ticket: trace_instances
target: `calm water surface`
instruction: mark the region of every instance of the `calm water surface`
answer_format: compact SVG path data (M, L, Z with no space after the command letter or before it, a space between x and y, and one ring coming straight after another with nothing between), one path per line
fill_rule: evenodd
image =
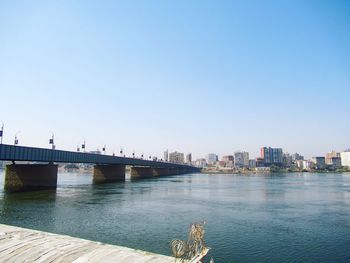
M14 225L68 235L170 255L169 242L175 238L186 239L188 227L191 222L206 220L206 242L212 249L209 255L214 257L215 262L350 262L350 174L306 174L246 175L213 175L199 174L175 176L137 181L131 181L93 186L91 174L60 173L57 191L13 194L7 194L3 192L4 171L0 170L0 223Z

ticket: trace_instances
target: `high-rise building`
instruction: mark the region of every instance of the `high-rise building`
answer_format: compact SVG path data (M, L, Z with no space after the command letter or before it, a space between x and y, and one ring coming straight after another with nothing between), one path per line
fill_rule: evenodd
M218 161L218 156L214 153L209 153L208 155L207 153L206 159L208 164L213 164Z
M265 166L275 165L280 166L283 164L283 152L282 148L276 148L266 147L262 147L260 153L261 151L261 158L265 159L264 160Z
M333 166L331 167L337 168L341 167L341 157L332 157L331 160L331 164L329 164Z
M264 159L262 158L258 158L260 157L256 158L256 167L264 167L265 166Z
M164 152L164 161L167 162L168 162L169 158L168 150L167 150L165 151Z
M249 153L247 152L242 151L238 151L234 153L234 163L235 167L240 168L245 167L249 167Z
M292 154L291 156L289 153L284 153L283 156L283 166L286 167L291 167L293 160Z
M317 169L324 169L326 166L325 159L326 158L322 156L320 157L313 157L312 160L315 165Z
M304 160L304 156L301 155L297 153L293 153L295 154L292 154L292 161L295 162L298 160Z
M337 152L333 150L333 151L330 152L326 154L325 161L326 164L329 165L333 165L332 160L333 157L340 157L340 153L337 153Z
M187 164L191 164L192 162L192 154L190 153L189 152L186 156L186 162Z
M255 159L250 159L249 162L249 168L256 168L257 167L257 163Z
M344 166L350 167L350 151L344 151L346 152L342 152L340 153L341 159L341 165Z
M182 153L175 151L176 152L169 153L169 161L173 163L183 164L184 162L184 153Z

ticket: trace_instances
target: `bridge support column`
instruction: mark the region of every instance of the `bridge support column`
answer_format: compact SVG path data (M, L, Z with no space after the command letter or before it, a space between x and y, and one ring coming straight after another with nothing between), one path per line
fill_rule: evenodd
M147 167L131 167L131 179L137 179L152 178L154 176L154 172L153 169L155 168Z
M169 170L169 175L176 175L180 174L180 168L176 167L171 167Z
M16 192L31 191L49 189L56 189L57 185L57 165L51 164L13 164L9 165L6 165L5 182L4 189L9 192Z
M95 165L94 168L93 179L93 183L98 184L102 183L106 183L120 181L125 181L125 165L121 165L118 164L114 165Z
M153 176L168 176L169 174L169 168L152 168L153 172Z

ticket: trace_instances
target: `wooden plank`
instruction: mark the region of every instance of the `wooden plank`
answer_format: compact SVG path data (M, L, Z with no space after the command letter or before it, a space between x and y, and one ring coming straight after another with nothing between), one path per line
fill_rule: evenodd
M119 246L110 245L72 237L64 235L53 234L29 229L22 228L0 224L0 262L72 262L76 263L111 262L118 262L122 263L126 262L147 263L174 263L175 259L171 257Z

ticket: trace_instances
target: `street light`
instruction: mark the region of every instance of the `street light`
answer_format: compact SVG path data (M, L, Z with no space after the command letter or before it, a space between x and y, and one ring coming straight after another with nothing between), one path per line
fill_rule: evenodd
M54 134L51 130L50 132L52 135L51 139L49 139L49 144L53 145L52 146L52 150L56 149L55 148L54 141Z
M81 148L85 151L84 152L85 154L86 143L85 138Z
M4 124L2 121L2 126L0 132L1 141L0 144L4 143L3 142L3 134L4 128Z
M17 135L21 132L19 131L15 134L14 145L18 145L18 140Z

